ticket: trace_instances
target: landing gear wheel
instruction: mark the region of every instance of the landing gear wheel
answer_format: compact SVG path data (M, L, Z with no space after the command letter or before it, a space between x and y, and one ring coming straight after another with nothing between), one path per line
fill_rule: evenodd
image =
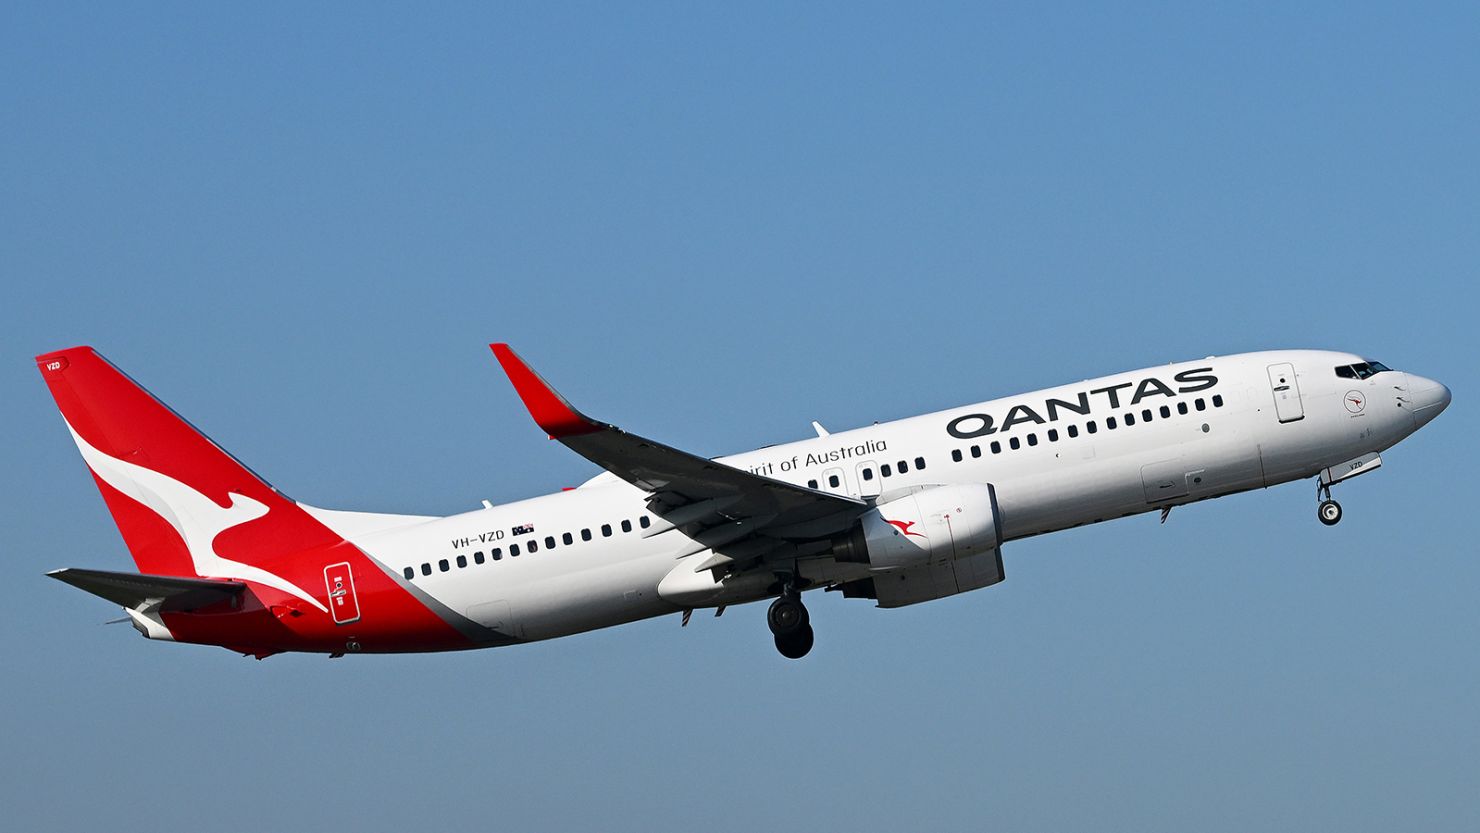
M1327 498L1318 505L1318 517L1321 522L1328 526L1332 526L1336 524L1341 520L1343 512L1340 504L1335 501Z
M785 657L789 659L799 659L807 655L814 645L814 632L810 625L804 625L801 629L784 636L775 636L775 643L777 650Z
M774 600L768 611L767 621L770 631L779 640L809 627L809 615L799 596L793 595L784 595ZM810 637L807 644L810 649Z

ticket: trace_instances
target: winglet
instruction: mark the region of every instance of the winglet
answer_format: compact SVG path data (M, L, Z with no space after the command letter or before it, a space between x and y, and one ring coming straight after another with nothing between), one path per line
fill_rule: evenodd
M585 416L576 410L531 368L506 343L493 343L490 347L534 420L553 440L602 430L605 426Z

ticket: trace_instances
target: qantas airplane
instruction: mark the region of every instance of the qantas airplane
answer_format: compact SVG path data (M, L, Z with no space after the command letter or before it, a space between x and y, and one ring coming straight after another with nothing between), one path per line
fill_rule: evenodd
M802 592L822 588L893 609L985 587L1004 580L1002 548L1007 541L1151 511L1165 517L1178 505L1306 478L1316 478L1319 521L1335 525L1343 515L1330 487L1381 466L1380 454L1433 420L1451 401L1445 385L1349 353L1307 350L1250 353L1154 367L832 434L813 422L817 437L717 459L696 456L590 418L571 406L506 345L491 349L541 430L606 471L575 489L443 518L321 509L286 497L87 346L41 355L37 364L140 572L68 568L48 575L120 605L138 631L151 639L221 646L260 659L279 652L378 653L468 649L537 641L679 612L686 626L693 611L772 599L766 621L782 656L800 659L815 642Z

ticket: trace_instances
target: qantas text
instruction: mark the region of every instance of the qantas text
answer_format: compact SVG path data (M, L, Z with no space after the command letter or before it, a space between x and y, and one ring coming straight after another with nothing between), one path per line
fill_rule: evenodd
M1038 410L1028 405L1016 405L1009 409L999 424L993 414L975 413L958 416L949 422L946 429L951 436L960 439L969 439L1006 431L1019 424L1044 424L1058 421L1064 412L1085 417L1092 413L1092 397L1100 397L1093 402L1106 404L1111 409L1137 405L1148 397L1163 396L1170 397L1207 390L1219 382L1211 368L1197 368L1180 372L1173 376L1176 389L1155 377L1148 377L1138 382L1127 382L1080 392L1070 399L1048 398Z

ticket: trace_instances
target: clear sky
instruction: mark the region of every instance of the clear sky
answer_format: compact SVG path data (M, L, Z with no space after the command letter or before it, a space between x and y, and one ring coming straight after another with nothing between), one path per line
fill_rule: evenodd
M3 387L4 640L0 642L0 816L9 830L646 830L1367 831L1480 829L1480 567L1474 542L1477 265L1480 248L1480 6L1371 4L774 4L75 4L10 2L0 12L0 383ZM810 600L818 646L802 663L776 656L758 604L680 627L676 616L536 645L445 656L244 659L221 649L145 642L105 603L42 576L55 567L133 568L30 358L78 342L96 347L290 495L327 507L446 514L575 485L596 471L533 426L485 347L507 339L588 413L701 454L721 454L808 436L813 418L834 430L1166 361L1278 346L1345 348L1449 383L1455 404L1368 476L1337 488L1347 516L1336 529L1319 525L1309 482L1135 518L1010 544L1002 585L897 612L829 594Z

